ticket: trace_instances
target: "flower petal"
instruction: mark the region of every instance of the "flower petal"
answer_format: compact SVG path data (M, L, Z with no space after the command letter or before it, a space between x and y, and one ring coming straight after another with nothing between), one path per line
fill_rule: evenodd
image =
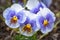
M17 28L21 25L17 22L16 24L11 23L13 24L11 24L10 20L5 20L6 25L10 27L11 28Z
M26 6L28 9L33 9L38 3L39 5L39 1L37 0L28 0Z
M40 29L42 33L48 33L46 31L46 27L43 26L43 24L40 24Z
M21 23L24 23L25 22L27 17L23 11L19 11L21 12L18 12L16 16L20 19L17 20Z
M40 14L44 17L46 17L47 14L52 14L50 15L55 16L53 12L47 8L46 7L42 9L40 9L40 10L37 14L39 15Z
M10 10L10 8L6 8L8 9L5 9L3 13L3 16L6 20L6 17L9 12L8 10Z
M41 9L45 7L47 7L41 2L29 11L33 12L32 13L36 14L40 11L40 7Z
M35 32L39 30L40 28L39 26L38 28L36 21L34 20L33 19L30 23L32 27L33 31L35 31Z
M3 16L4 18L9 20L10 18L11 20L11 16L12 18L15 14L15 11L14 11L9 8L8 8L3 12Z
M47 33L52 31L53 30L54 22L53 24L49 24L49 25L45 27L43 25L43 28L41 28L41 32L45 34L47 34Z
M50 23L46 28L47 32L48 32L52 31L54 27L54 23Z
M45 18L41 16L42 17L38 16L37 21L37 27L41 29L41 30L45 30L45 26L44 28L43 23Z
M35 19L37 16L37 15L29 11L25 11L26 16L31 20Z
M19 29L21 34L27 36L32 36L35 32L34 31L30 33L24 32L22 30L23 27L20 27Z
M11 8L12 9L16 11L17 12L18 12L23 9L21 5L20 4L16 4L16 3L12 5Z
M49 22L49 23L53 23L55 20L54 16L50 15L52 14L48 14L47 13L46 18Z

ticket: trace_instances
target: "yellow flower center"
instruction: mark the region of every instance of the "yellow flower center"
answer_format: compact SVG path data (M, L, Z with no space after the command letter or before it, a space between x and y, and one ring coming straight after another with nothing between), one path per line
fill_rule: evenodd
M43 25L46 26L48 25L48 21L46 20L44 20Z
M11 23L16 23L18 19L16 16L13 16L13 18L11 18Z
M26 31L29 33L33 30L32 29L30 24L26 24L23 28L23 29L21 30Z
M13 20L17 20L19 19L15 16L13 16Z
M27 23L26 28L30 29L32 27L30 26L32 25L28 24Z

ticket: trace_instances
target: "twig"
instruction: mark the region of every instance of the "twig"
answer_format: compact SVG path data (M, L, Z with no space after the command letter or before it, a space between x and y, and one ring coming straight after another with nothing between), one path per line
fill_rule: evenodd
M44 37L48 35L48 33L46 34L41 35L39 39L37 40L40 40Z
M12 35L14 31L13 29L10 34L10 36L9 34L6 38L5 36L5 40L9 40L7 39L11 38Z
M57 21L54 27L55 29L57 25L59 22L60 24L60 19L59 21Z

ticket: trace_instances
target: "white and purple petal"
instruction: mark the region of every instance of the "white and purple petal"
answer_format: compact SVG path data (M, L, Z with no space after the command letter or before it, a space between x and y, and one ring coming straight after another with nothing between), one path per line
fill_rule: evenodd
M35 19L37 16L37 15L29 11L24 10L26 16L31 20Z
M54 24L55 23L52 23L50 24L45 27L44 27L42 23L41 25L41 32L45 34L46 34L52 31L54 27L53 28Z
M18 21L14 24L13 23L11 24L10 20L5 20L6 25L10 27L11 28L18 28L20 25Z
M55 19L56 18L52 18L55 17L50 14L48 14L47 13L46 18L49 22L50 23L54 23Z
M10 8L6 8L8 9L5 9L3 13L3 18L4 16L5 20L9 12Z
M8 8L3 12L3 16L4 18L9 20L10 19L16 14L15 11L10 8Z
M35 22L38 22L36 20L32 20L30 23L32 27L33 31L37 32L37 31L41 28L36 25L39 25Z
M40 7L42 9L46 7L41 1L40 3L35 6L35 7L30 10L30 12L35 13L33 14L37 14L40 10Z
M19 28L21 34L25 36L32 36L35 32L34 31L30 33L24 32L23 33L22 28Z
M23 10L19 12L18 12L16 16L18 17L18 21L21 23L24 23L25 22L27 17L24 11Z
M39 1L37 0L28 0L26 6L29 10L33 9L38 3L39 5Z
M18 11L25 9L19 4L16 3L12 5L11 8L12 9L16 11L16 12L20 12Z
M40 9L40 11L36 14L38 15L42 16L41 15L46 18L46 17L48 14L52 16L53 20L55 20L56 19L54 13L50 10L47 8L42 8L44 9Z

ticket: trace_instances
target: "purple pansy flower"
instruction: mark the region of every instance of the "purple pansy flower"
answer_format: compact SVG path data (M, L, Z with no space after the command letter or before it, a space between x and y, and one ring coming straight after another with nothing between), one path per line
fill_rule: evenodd
M24 23L26 19L26 15L24 13L26 12L24 12L22 7L18 4L13 4L12 6L8 8L3 12L3 16L5 19L5 23L11 28L16 28L20 26L20 23Z
M35 33L41 28L37 26L39 24L35 23L38 21L36 19L36 15L32 13L32 14L29 12L27 12L26 16L27 14L27 18L26 21L22 24L20 26L20 33L23 35L27 36L31 36Z
M38 17L38 20L37 18L38 22L36 22L40 25L37 26L40 27L41 32L44 33L44 34L49 32L52 31L54 24L55 20L55 16L53 12L52 12L47 8L42 8L44 9L39 9L41 10L37 13Z

